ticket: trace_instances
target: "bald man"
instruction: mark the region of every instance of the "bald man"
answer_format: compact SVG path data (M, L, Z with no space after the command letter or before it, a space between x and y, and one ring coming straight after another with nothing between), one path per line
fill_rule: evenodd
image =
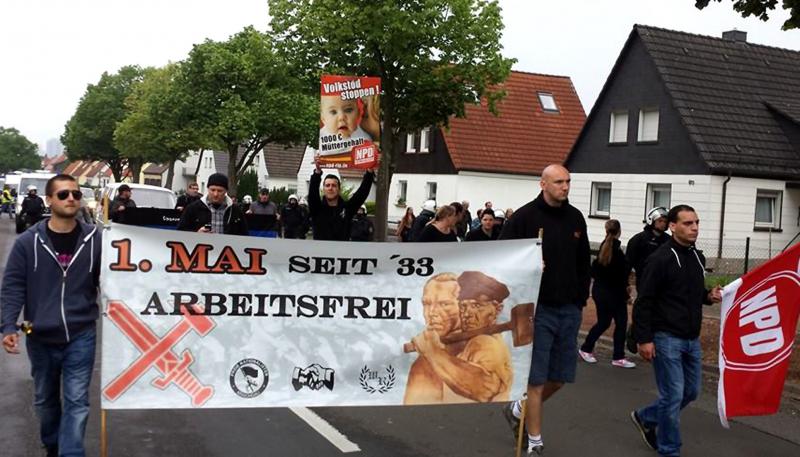
M536 198L518 210L504 226L499 239L514 239L537 238L542 230L542 256L546 266L542 275L539 296L534 318L534 340L532 346L532 359L528 381L526 423L528 434L528 455L542 455L544 446L541 435L542 413L542 404L565 384L574 382L577 359L577 336L581 321L581 313L589 294L590 274L590 253L585 220L579 210L569 204L570 176L569 171L561 165L553 164L543 170L540 183L541 191ZM515 432L520 425L521 403L517 401L506 405L504 412Z

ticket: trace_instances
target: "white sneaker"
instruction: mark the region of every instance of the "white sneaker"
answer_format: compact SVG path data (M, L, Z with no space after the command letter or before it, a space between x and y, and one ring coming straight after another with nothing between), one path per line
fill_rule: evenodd
M592 353L588 353L581 350L579 350L578 353L582 360L589 364L597 363L597 359L594 357Z
M613 366L623 368L629 369L637 367L635 363L623 358L624 359L614 360L611 362Z

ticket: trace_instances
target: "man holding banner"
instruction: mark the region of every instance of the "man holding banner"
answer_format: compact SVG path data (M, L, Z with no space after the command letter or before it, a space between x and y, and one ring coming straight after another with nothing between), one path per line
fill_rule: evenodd
M701 374L702 362L699 336L702 322L702 305L721 302L721 290L718 286L711 290L705 289L705 258L695 247L699 229L699 219L693 208L687 205L677 205L670 210L667 216L672 238L649 256L640 282L639 295L634 306L634 332L640 354L645 360L653 363L659 398L650 405L631 412L630 417L647 445L663 456L679 456L681 446L679 422L680 411L698 397L701 387Z
M186 208L182 214L177 230L205 233L240 235L244 236L248 235L248 227L243 213L238 205L234 204L231 198L227 195L228 187L228 177L220 173L215 173L209 176L206 196L190 204Z
M565 384L574 382L577 362L577 338L582 316L582 309L589 295L590 275L590 252L585 220L579 210L568 203L571 179L569 171L561 165L551 164L543 170L540 185L542 190L539 196L519 209L503 228L499 239L542 238L542 251L544 267L534 321L533 347L527 391L526 415L528 455L542 455L544 446L541 434L542 414L542 404ZM522 403L518 400L507 405L503 413L515 432L516 437L522 413ZM487 212L491 210L487 201Z

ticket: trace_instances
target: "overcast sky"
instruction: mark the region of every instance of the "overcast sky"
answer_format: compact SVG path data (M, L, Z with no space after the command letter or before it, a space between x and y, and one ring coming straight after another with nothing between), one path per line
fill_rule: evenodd
M158 66L185 58L193 45L206 39L223 40L250 24L265 31L268 20L267 0L1 0L0 8L0 126L15 127L43 148L48 139L60 137L88 83L95 83L103 71L114 72L124 65ZM800 50L800 31L780 31L786 13L777 11L766 24L754 18L744 19L732 10L728 0L699 11L694 8L694 0L501 0L505 25L503 41L505 55L518 59L516 70L570 76L588 114L633 25L637 23L719 37L722 31L735 28L746 31L750 42Z

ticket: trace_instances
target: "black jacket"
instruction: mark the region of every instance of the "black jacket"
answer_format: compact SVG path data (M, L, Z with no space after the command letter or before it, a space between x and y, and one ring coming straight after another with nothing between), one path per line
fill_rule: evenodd
M619 240L613 240L612 256L608 265L601 265L596 258L592 264L591 275L594 280L593 287L593 294L595 295L599 292L616 300L626 300L628 281L631 269L621 248L621 244ZM600 247L601 251L605 243L605 240Z
M644 266L646 259L662 245L671 239L666 233L656 234L650 226L645 226L643 231L633 236L628 242L626 250L626 254L628 262L637 273L637 285L639 279L642 275Z
M118 197L116 197L111 201L110 206L110 217L112 221L117 222L125 222L125 211L120 211L117 209L123 205L126 209L131 208L136 208L136 204L134 200L130 198L124 200Z
M183 231L197 231L204 226L211 223L211 211L207 205L205 199L200 199L190 204L184 209L179 223L177 229ZM245 236L249 234L247 224L243 213L238 205L232 204L232 201L226 196L228 204L223 216L224 222L223 228L224 234L241 235Z
M44 213L46 208L45 204L42 198L37 195L35 196L31 196L29 195L24 198L21 205L21 214L26 216L32 219L37 221Z
M652 342L654 333L660 331L667 332L678 338L693 339L699 337L702 320L702 305L707 302L708 291L704 285L705 258L701 252L692 247L684 247L671 239L653 253L647 260L642 279L639 288L639 294L633 310L634 336L638 344Z
M374 228L373 224L366 215L360 216L357 214L352 222L351 229L351 241L373 241Z
M420 214L416 217L411 228L410 237L410 241L418 241L424 229L433 218L434 218L435 214L433 211L427 210L422 210Z
M185 209L192 203L204 197L199 194L192 196L187 194L183 194L177 198L177 203L174 209L181 208Z
M487 236L483 231L481 227L469 231L466 236L465 241L483 241L496 240L499 235L499 231L493 229L491 235Z
M305 209L298 204L294 205L288 203L281 208L281 221L283 226L285 238L304 238L307 231L308 221L308 215Z
M505 223L499 239L511 239L538 238L539 229L543 229L542 252L545 267L542 275L539 296L539 304L554 305L576 304L583 307L589 295L590 273L590 252L585 220L580 211L566 202L560 207L552 207L547 204L541 193L538 197L522 207Z
M309 184L308 205L313 227L313 236L315 240L331 240L346 241L350 239L352 220L358 210L365 202L369 194L375 175L371 172L366 172L358 189L347 202L340 196L336 206L330 206L320 195L320 186L322 179L321 173L313 172Z

